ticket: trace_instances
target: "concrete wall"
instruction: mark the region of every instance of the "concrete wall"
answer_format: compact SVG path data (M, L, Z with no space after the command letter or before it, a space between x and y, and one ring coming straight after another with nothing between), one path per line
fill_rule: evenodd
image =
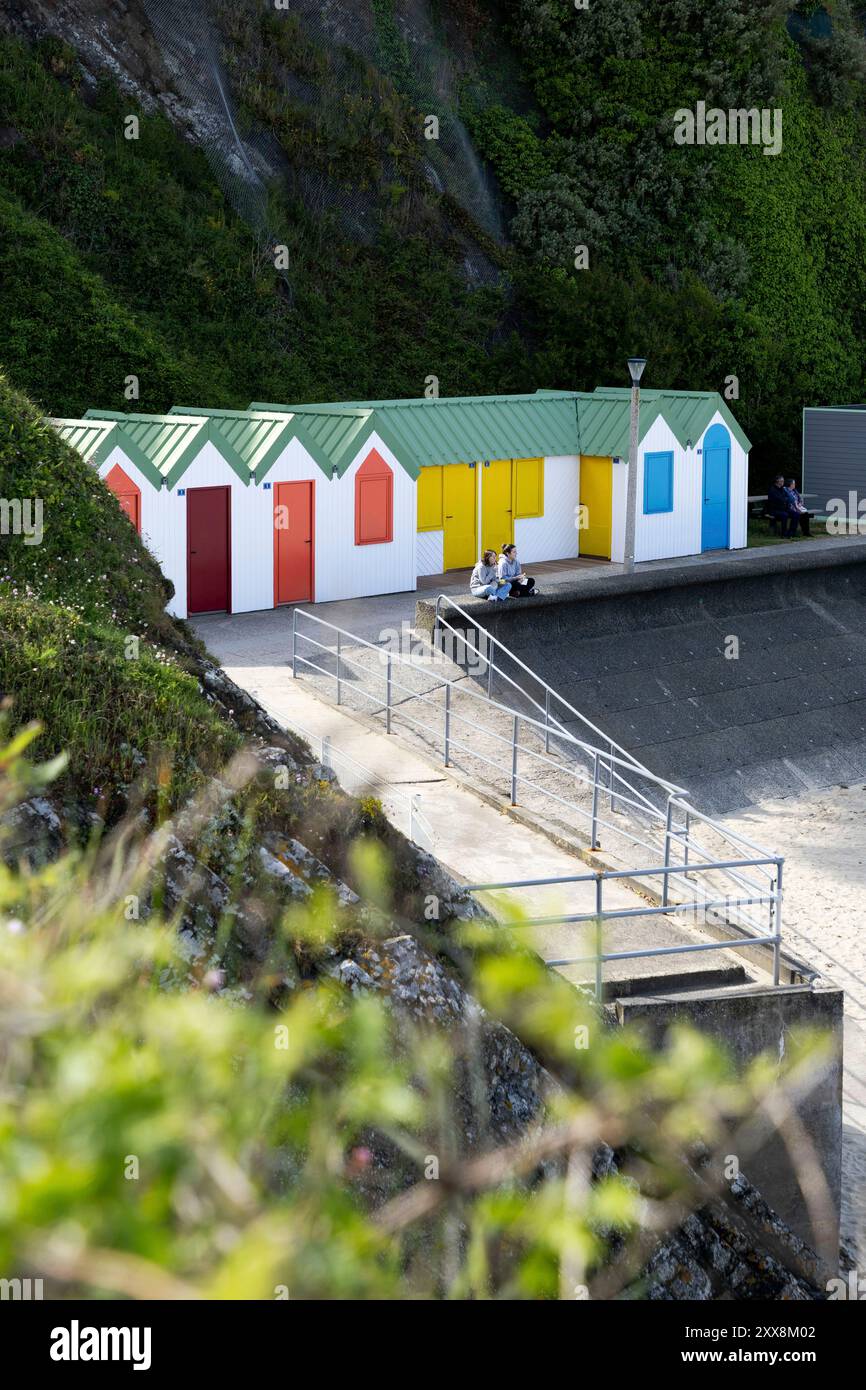
M866 777L866 540L841 539L748 552L728 559L641 569L629 578L598 571L546 588L531 606L477 604L478 619L569 702L656 773L686 787L702 810L719 815L771 797Z
M817 1030L831 1041L832 1056L810 1076L795 1106L796 1115L810 1141L830 1193L832 1212L814 1229L804 1191L808 1178L808 1152L795 1140L793 1157L781 1136L775 1132L753 1152L735 1155L744 1173L783 1220L834 1268L838 1256L842 1150L842 1063L843 991L825 984L781 989L745 987L728 991L702 991L621 998L615 1004L617 1020L624 1026L639 1025L657 1047L672 1024L687 1023L724 1045L740 1070L764 1053L783 1061L796 1031Z

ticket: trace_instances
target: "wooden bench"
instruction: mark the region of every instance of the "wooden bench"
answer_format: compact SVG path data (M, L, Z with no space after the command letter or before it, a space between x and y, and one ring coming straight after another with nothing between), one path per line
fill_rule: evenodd
M777 529L777 518L771 517L766 512L768 500L767 493L756 495L749 495L747 499L748 507L748 516L749 520L767 519L774 533ZM817 496L817 494L805 494L801 494L804 501ZM809 512L810 519L815 516L813 512Z

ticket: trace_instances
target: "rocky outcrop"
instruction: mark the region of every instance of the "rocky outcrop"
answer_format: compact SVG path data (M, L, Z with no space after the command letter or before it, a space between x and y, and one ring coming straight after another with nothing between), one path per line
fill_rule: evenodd
M403 933L378 942L364 942L351 952L336 959L328 970L354 992L370 990L384 995L397 1014L417 1022L446 1030L461 1059L464 1074L457 1102L461 1118L461 1136L468 1154L484 1143L511 1140L543 1119L545 1097L554 1083L549 1075L521 1041L503 1025L490 1017L468 992L453 972L411 936ZM483 1124L472 1099L468 1070L472 1053L480 1053L484 1074L487 1123Z
M467 1062L472 1048L481 1052L488 1112L483 1126L472 1102L468 1074L463 1077L457 1101L461 1122L461 1138L467 1154L530 1134L544 1122L546 1102L556 1089L556 1082L520 1040L503 1025L491 1018L441 960L434 957L412 936L402 935L366 944L334 960L328 970L353 992L381 992L398 1015L445 1030ZM744 1176L728 1183L721 1197L687 1217L675 1231L658 1242L640 1271L617 1279L618 1251L613 1241L608 1285L613 1296L664 1301L710 1301L725 1295L740 1300L817 1300L825 1297L828 1273L815 1253L790 1231ZM593 1158L592 1175L595 1182L619 1171L615 1153L603 1145Z
M60 851L64 840L62 822L56 810L49 799L43 796L35 796L8 810L0 819L0 848L3 860L11 866L24 862L31 868L37 868L52 861Z
M636 1287L650 1300L713 1300L723 1296L739 1300L812 1301L825 1298L829 1272L815 1254L776 1215L749 1181L742 1175L728 1184L724 1197L687 1218L678 1231L657 1247Z

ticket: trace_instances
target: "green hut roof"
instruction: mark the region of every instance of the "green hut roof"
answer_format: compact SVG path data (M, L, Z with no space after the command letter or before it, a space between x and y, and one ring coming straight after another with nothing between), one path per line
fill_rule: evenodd
M173 488L207 441L211 441L244 483L261 481L290 442L296 438L328 478L342 475L370 438L377 435L414 479L423 467L500 458L582 454L628 457L630 425L630 389L600 387L593 393L542 390L534 394L291 405L254 402L247 410L215 410L175 406L168 415L157 416L90 410L83 419L51 422L81 454L96 465L118 444L156 487ZM684 447L696 443L717 411L745 450L750 442L718 392L641 391L640 439L661 416Z

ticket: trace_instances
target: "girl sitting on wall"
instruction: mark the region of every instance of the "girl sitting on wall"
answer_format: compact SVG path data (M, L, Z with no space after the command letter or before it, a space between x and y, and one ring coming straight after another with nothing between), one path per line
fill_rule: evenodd
M511 587L510 583L501 581L497 575L496 554L495 550L486 550L483 554L482 558L474 567L470 581L470 592L475 597L487 597L489 601L503 601L508 597Z
M510 598L535 596L535 579L523 574L516 552L515 544L504 543L498 563L497 571L500 582L510 582Z

